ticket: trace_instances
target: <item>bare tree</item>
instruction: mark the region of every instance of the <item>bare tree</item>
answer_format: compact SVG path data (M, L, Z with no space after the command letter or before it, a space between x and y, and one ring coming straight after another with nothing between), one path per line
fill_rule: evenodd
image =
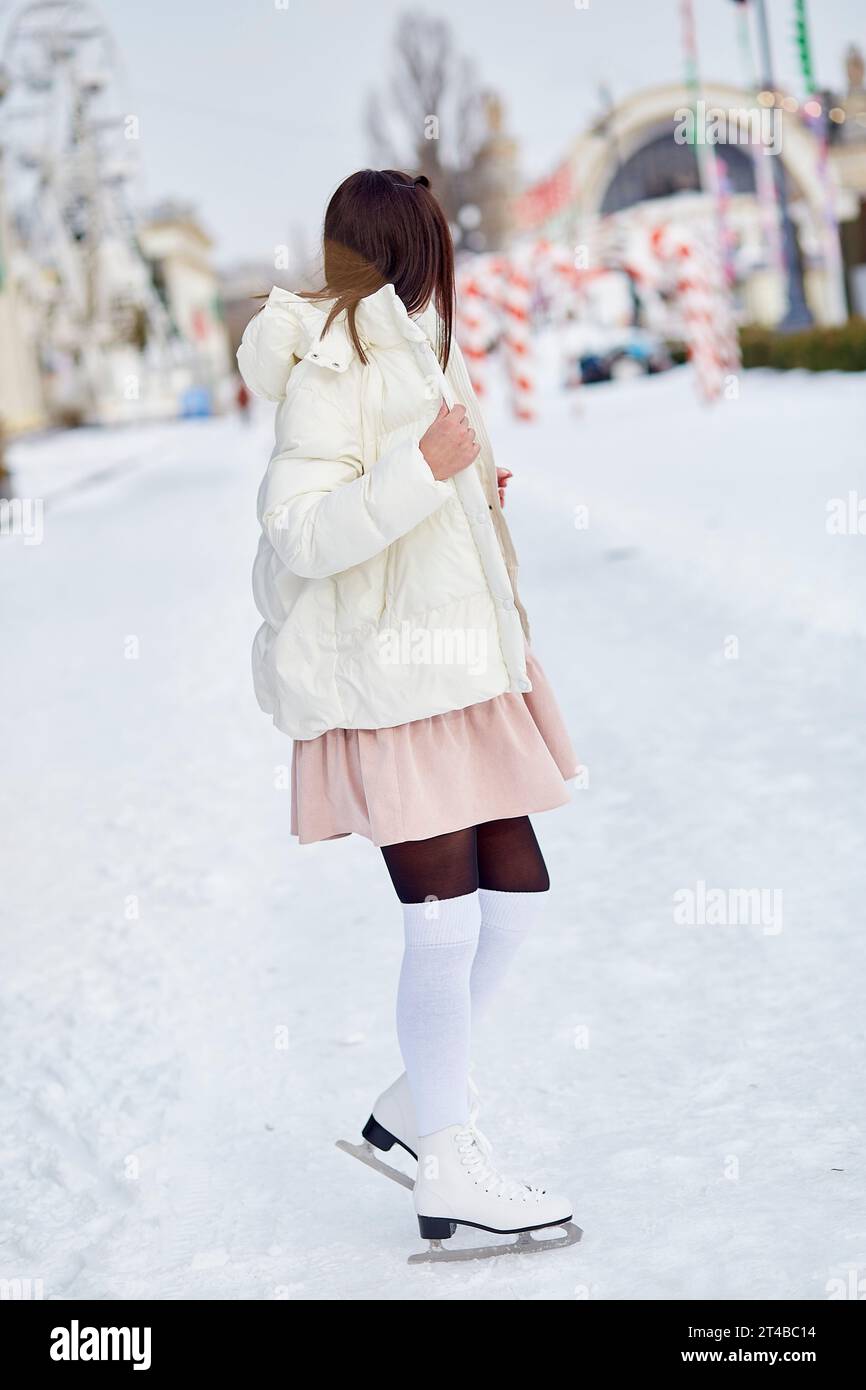
M383 167L404 167L428 177L452 223L472 196L475 170L487 138L486 99L472 61L457 51L453 33L448 22L413 10L399 18L395 38L395 66L386 97L374 93L368 103L366 126L375 158Z

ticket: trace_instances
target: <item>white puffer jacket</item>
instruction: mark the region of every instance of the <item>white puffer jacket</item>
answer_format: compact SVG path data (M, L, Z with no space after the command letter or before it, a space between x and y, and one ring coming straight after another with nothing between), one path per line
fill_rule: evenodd
M341 314L323 337L326 309L275 286L265 307L247 326L238 355L240 370L251 391L278 402L275 448L257 500L262 533L253 573L254 596L263 621L252 648L256 698L278 727L297 740L311 739L332 728L384 728L468 706L503 693L531 690L525 663L525 616L515 593L516 557L498 500L494 459L460 351L454 344L446 376L434 353L436 314L432 308L412 319L390 283L360 303L355 321L368 363L361 363ZM476 463L444 482L435 479L417 444L438 412L442 400L464 403L482 449Z

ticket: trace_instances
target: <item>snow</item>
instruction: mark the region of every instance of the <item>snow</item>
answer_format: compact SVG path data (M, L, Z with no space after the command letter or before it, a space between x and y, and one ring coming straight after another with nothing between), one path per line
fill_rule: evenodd
M42 1279L46 1298L339 1299L827 1298L828 1280L866 1274L863 1124L863 843L864 536L827 534L826 503L860 486L866 399L862 377L744 374L738 397L707 411L684 369L661 378L583 391L578 402L547 391L538 424L511 425L494 402L491 419L500 463L515 470L508 502L537 651L559 696L590 781L565 808L536 818L554 884L546 914L476 1051L485 1129L505 1167L571 1193L583 1244L537 1257L408 1269L406 1255L421 1248L407 1194L335 1149L337 1137L355 1138L375 1096L400 1069L392 1015L401 939L400 916L376 851L358 838L299 849L289 836L288 745L255 708L248 665L255 490L271 444L269 416L51 436L10 450L19 486L46 497L42 545L0 540L7 676L3 684L5 879L2 1278ZM782 918L745 925L677 925L673 895L702 883L715 890L781 889Z

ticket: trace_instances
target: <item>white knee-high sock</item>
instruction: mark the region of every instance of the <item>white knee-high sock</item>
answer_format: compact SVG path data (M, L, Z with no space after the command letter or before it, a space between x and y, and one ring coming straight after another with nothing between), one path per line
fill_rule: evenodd
M542 892L506 892L481 888L478 894L481 913L481 927L478 945L471 973L471 998L473 1022L477 1022L486 1016L504 978L522 942L534 923L547 894Z
M470 1045L470 978L480 930L480 911L477 892L454 898L414 904L404 904L405 947L397 998L397 1032L409 1084L419 1135L427 1135L454 1124L465 1124L468 1118L467 1087Z

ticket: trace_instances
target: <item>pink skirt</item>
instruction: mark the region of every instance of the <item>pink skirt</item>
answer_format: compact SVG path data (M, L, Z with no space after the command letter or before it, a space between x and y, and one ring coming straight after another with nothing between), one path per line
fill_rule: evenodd
M541 665L527 649L527 671L534 689L525 695L507 693L459 710L379 730L331 730L312 740L294 742L292 769L292 833L304 844L357 833L379 846L424 839L489 821L539 812L565 804L570 798L565 779L575 777L579 766L556 701Z

